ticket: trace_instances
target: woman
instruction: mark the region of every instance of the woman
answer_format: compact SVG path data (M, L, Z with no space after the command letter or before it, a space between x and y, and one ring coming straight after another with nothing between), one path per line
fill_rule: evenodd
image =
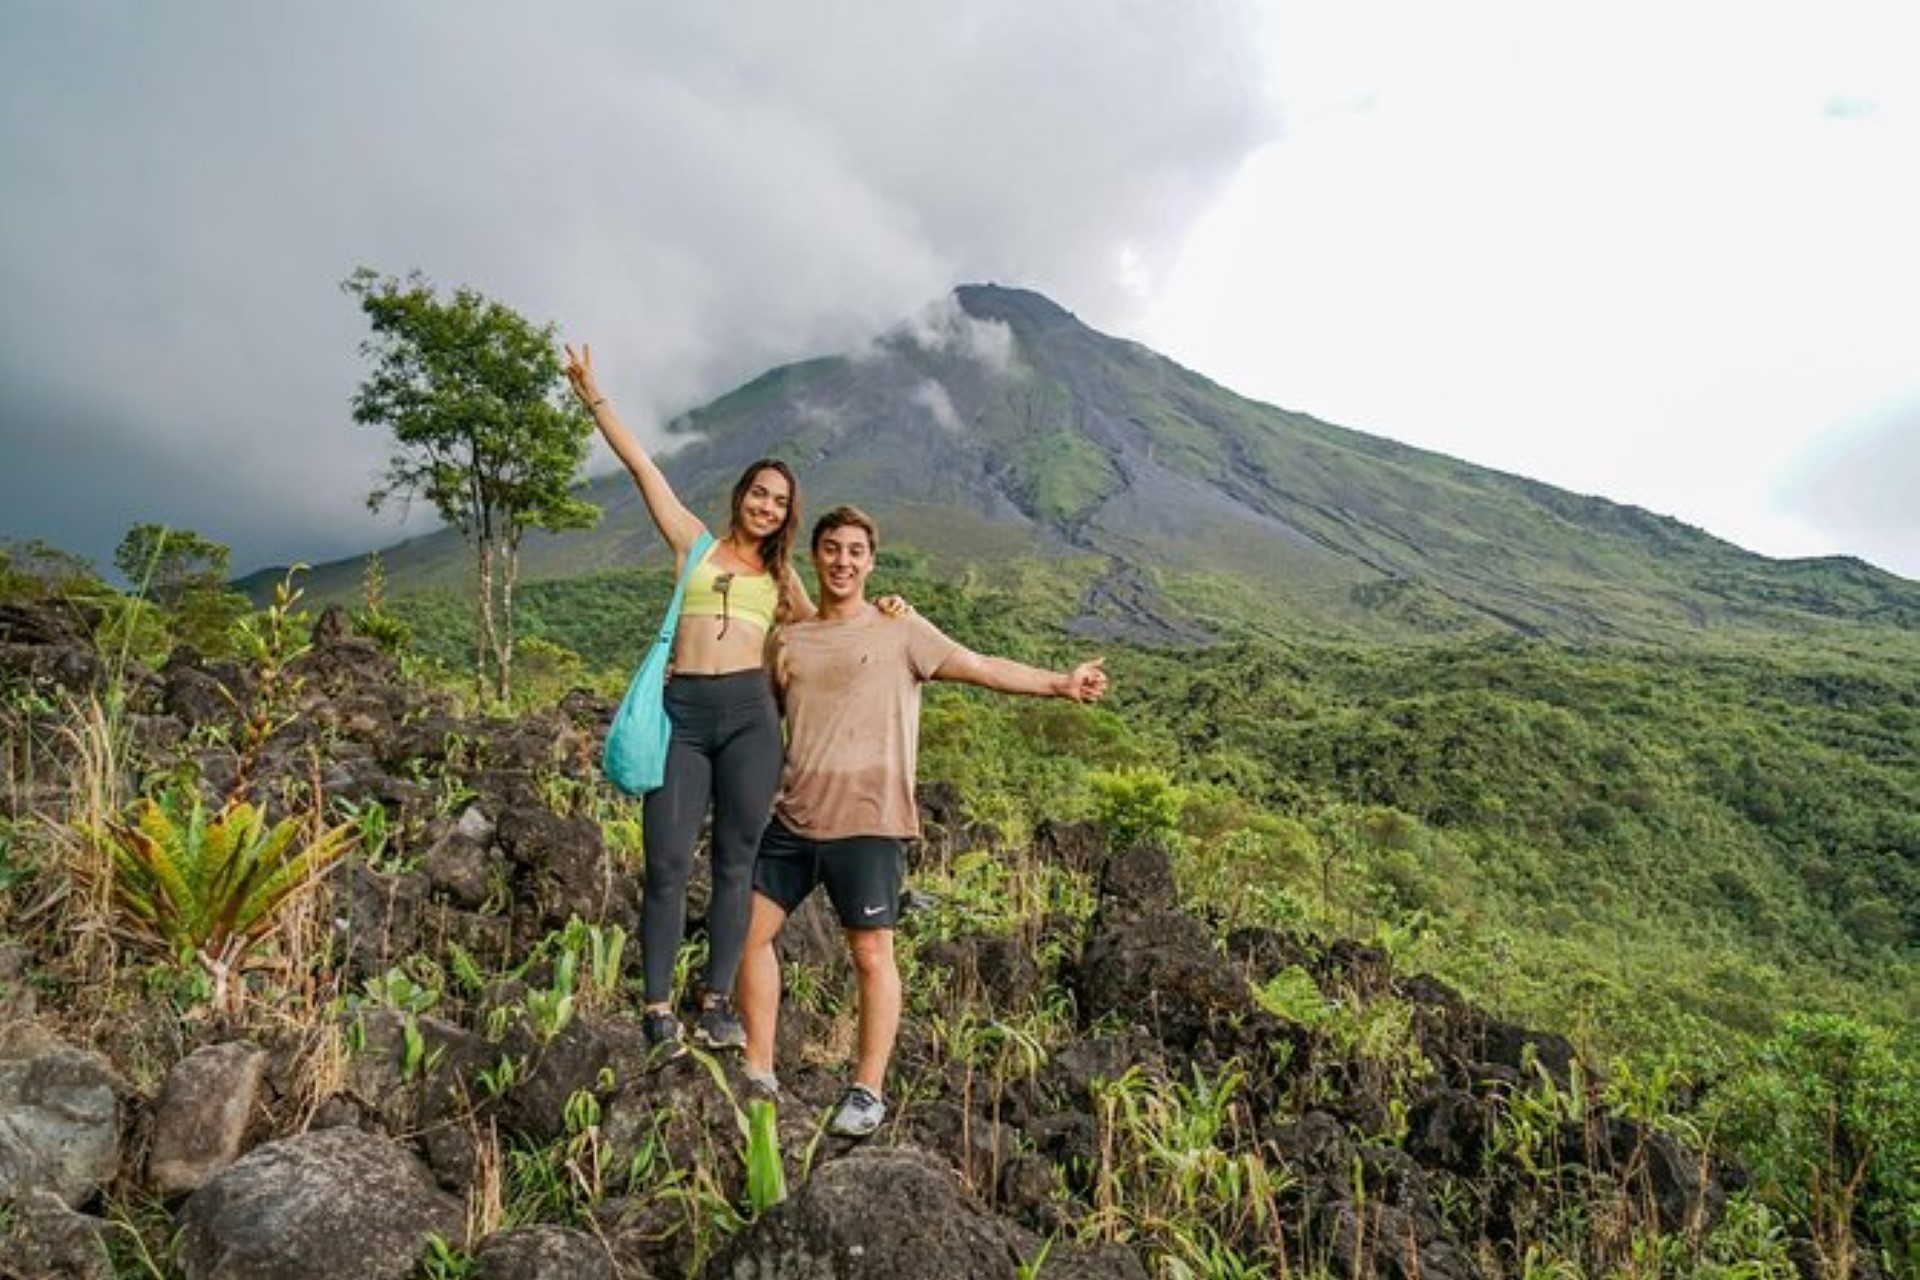
M798 485L786 463L767 458L749 465L732 490L728 528L697 565L683 562L705 526L677 497L662 472L625 427L597 385L588 345L565 348L567 377L611 447L632 473L652 518L687 579L664 701L673 726L663 785L643 799L644 870L640 941L645 985L644 1033L650 1047L669 1057L685 1051L671 1001L673 969L685 926L686 895L695 845L710 804L713 811L708 964L693 1039L706 1047L738 1049L746 1037L730 1000L750 912L751 876L758 841L768 819L782 769L780 716L762 659L767 635L780 620L812 616L814 607L790 562L791 542L800 517Z

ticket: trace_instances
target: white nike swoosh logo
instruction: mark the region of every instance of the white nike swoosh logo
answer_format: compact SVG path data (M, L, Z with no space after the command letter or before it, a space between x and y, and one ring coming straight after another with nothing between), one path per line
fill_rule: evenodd
M863 914L870 916L876 915L880 913L885 909L884 906L871 906L863 908Z

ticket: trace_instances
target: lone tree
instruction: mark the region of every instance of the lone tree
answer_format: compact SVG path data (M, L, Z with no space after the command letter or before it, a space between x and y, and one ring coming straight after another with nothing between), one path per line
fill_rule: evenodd
M403 280L360 267L342 283L343 290L358 298L373 330L360 349L374 367L351 402L357 423L390 427L397 446L383 484L368 495L369 506L378 512L392 498L426 497L445 521L459 529L476 551L476 680L503 698L510 692L514 644L514 597L520 542L528 529L564 530L591 526L600 509L575 497L571 486L586 457L592 424L568 396L552 325L536 326L515 312L465 287L443 299L417 271Z
M177 636L205 653L229 652L235 625L252 610L247 598L227 586L231 549L192 530L148 522L131 526L114 552L114 564L134 587L135 593L157 604L170 618L170 625Z
M230 549L193 531L149 522L131 526L114 553L114 564L138 590L168 608L177 607L183 597L196 590L221 589L227 581Z

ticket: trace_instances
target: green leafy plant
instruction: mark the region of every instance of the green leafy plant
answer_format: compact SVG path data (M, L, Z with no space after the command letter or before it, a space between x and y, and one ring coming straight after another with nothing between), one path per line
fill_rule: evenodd
M359 852L370 868L384 872L402 869L388 862L387 855L392 833L386 808L378 800L370 799L360 802L336 799L335 806L341 817L355 827Z
M528 1074L525 1058L504 1054L492 1067L479 1069L475 1075L476 1083L488 1097L499 1097L508 1092Z
M1211 1078L1195 1066L1192 1083L1157 1081L1136 1066L1116 1080L1095 1083L1094 1092L1100 1127L1101 1152L1088 1231L1095 1239L1146 1241L1159 1267L1172 1276L1285 1274L1279 1229L1280 1198L1292 1184L1292 1174L1270 1161L1253 1136L1254 1125L1238 1095L1246 1076L1233 1063ZM1251 1254L1239 1242L1255 1242Z
M386 652L397 654L408 650L412 643L411 629L406 622L388 611L386 607L386 574L383 559L377 551L368 555L363 571L364 607L353 614L354 627L361 634L373 640Z
M480 1272L478 1261L468 1252L455 1246L438 1233L430 1233L426 1239L426 1252L421 1261L421 1269L427 1280L469 1280Z
M758 1217L786 1199L787 1189L780 1148L775 1104L767 1099L752 1099L747 1106L748 1137L746 1157L748 1202L754 1217Z
M561 931L547 939L546 947L555 958L555 988L576 995L583 1011L598 1012L617 1007L622 964L627 935L623 926L590 924L573 915Z
M275 587L272 603L258 615L240 620L239 630L254 670L255 686L246 708L236 776L228 794L235 799L245 799L251 792L254 769L267 739L294 719L301 681L290 666L310 645L295 638L300 614L295 610L304 592L294 585L295 575L308 567L302 563L291 566Z
M571 1021L575 1007L575 997L569 986L561 986L560 981L561 970L556 966L556 986L545 989L535 989L527 992L524 1001L526 1012L535 1033L543 1042L553 1040Z
M1163 771L1145 769L1132 769L1120 772L1099 772L1091 776L1090 783L1095 796L1095 817L1113 847L1123 849L1147 838L1170 841L1178 831L1182 802L1182 792Z
M388 969L385 974L368 978L363 985L365 1002L416 1015L431 1008L439 1001L440 993L431 985L419 982L403 968L396 966Z
M115 1198L108 1201L106 1220L111 1229L103 1234L114 1277L141 1277L145 1280L170 1280L179 1273L172 1254L178 1238L164 1204L157 1196L137 1195L126 1199Z
M362 996L348 996L347 1006L356 1011L372 1006L391 1010L401 1015L401 1043L400 1074L403 1082L410 1082L433 1070L445 1053L445 1044L429 1046L419 1023L419 1015L437 1004L441 996L439 975L435 967L416 960L418 966L431 970L431 981L422 983L398 965L365 981ZM349 1024L349 1045L355 1053L364 1051L367 1037L364 1021L357 1015Z
M487 978L479 963L467 949L456 942L447 943L448 968L460 991L470 997L478 997L484 993L487 985Z
M1043 1242L1032 1258L1022 1262L1016 1268L1016 1280L1038 1280L1054 1245L1056 1237L1050 1234Z
M522 1000L535 1032L545 1041L559 1034L578 1011L604 1011L617 1007L626 933L622 926L589 924L574 915L564 928L546 936L527 961L528 966L543 958L550 960L552 970L546 987L529 990Z
M1855 1238L1856 1222L1867 1223L1900 1270L1920 1267L1920 1070L1888 1033L1837 1014L1789 1016L1778 1033L1761 1046L1745 1070L1724 1084L1713 1105L1721 1133L1751 1162L1756 1189L1806 1226L1828 1272L1849 1275L1855 1255L1867 1245Z
M504 1214L509 1223L552 1222L584 1225L591 1222L594 1210L605 1197L612 1154L601 1127L602 1111L600 1099L592 1089L580 1088L571 1092L563 1108L564 1134L552 1143L541 1144L522 1138L507 1149L505 1161L508 1199ZM503 1058L497 1068L501 1077L518 1078L522 1065ZM504 1089L509 1081L496 1078L495 1084Z
M141 801L130 821L107 819L100 834L112 858L111 898L124 933L177 959L190 959L203 967L213 981L212 1001L219 1008L231 1008L237 994L234 983L254 949L273 935L288 904L309 889L352 848L357 835L350 823L315 830L309 820L291 817L270 824L263 808L235 799L210 813L199 797L173 789Z
M578 1200L589 1208L603 1198L609 1152L602 1138L601 1125L602 1109L599 1099L591 1090L576 1089L569 1097L564 1109L564 1119L567 1136L565 1144L565 1167L572 1180Z

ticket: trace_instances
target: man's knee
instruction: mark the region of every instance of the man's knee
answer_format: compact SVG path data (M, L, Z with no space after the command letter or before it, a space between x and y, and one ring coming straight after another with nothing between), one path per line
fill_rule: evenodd
M863 974L890 972L894 964L893 934L891 930L879 929L848 930L847 937L850 957L856 970Z

